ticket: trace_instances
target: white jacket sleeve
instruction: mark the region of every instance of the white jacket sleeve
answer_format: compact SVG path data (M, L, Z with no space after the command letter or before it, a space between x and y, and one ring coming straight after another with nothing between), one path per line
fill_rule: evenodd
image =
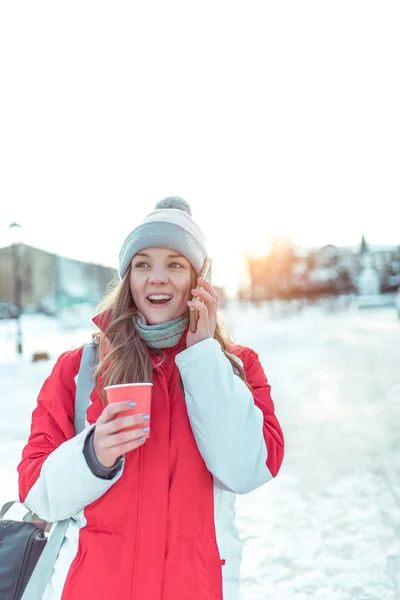
M207 467L218 484L227 489L236 493L246 493L260 486L273 477L267 466L267 447L263 433L263 413L254 403L253 395L242 380L233 371L231 363L224 354L217 340L209 338L190 347L177 355L175 360L180 372L184 387L188 416L197 445Z
M122 475L124 466L124 460L121 470L111 479L103 479L95 476L90 469L83 453L84 442L89 432L95 425L92 425L73 438L64 442L52 452L43 463L39 477L29 491L23 503L29 509L43 519L49 522L53 522L72 517L76 515L84 508L98 499L109 490Z

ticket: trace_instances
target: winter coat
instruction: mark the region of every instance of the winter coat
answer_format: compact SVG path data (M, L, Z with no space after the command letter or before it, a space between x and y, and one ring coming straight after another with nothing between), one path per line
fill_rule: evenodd
M186 349L185 333L178 345L165 351L167 360L154 369L151 418L151 436L143 446L125 455L122 470L112 479L97 478L89 468L83 453L84 441L104 408L95 389L86 415L87 428L74 437L74 398L82 348L66 352L60 356L39 393L37 405L32 415L31 433L18 467L20 501L49 523L72 517L43 600L210 600L237 600L242 547L235 524L235 494L245 494L264 484L276 475L283 459L284 441L270 394L270 387L256 353L249 348L236 345L231 350L244 367L252 392L235 373L216 339L207 339ZM149 351L153 367L160 358ZM180 384L179 373L183 381L184 393Z

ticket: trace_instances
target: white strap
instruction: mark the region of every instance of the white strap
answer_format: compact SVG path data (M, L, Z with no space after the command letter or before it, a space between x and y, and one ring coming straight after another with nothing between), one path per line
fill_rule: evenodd
M90 402L90 395L94 385L93 375L94 371L96 356L96 347L93 342L90 344L85 344L84 347L78 374L75 399L74 425L75 435L81 432L85 428L86 418L86 412Z
M70 519L66 519L58 522L36 565L24 592L21 600L41 600L51 576L53 568L68 527Z

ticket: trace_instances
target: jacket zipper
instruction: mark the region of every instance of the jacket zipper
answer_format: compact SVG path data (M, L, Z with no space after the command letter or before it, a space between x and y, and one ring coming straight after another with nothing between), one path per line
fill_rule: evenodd
M131 591L131 600L135 600L136 596L135 592L136 582L137 553L139 546L140 529L141 521L140 519L141 515L141 507L142 491L143 451L143 445L139 449L139 476L138 493L137 516L136 537L134 547L134 556L133 573Z

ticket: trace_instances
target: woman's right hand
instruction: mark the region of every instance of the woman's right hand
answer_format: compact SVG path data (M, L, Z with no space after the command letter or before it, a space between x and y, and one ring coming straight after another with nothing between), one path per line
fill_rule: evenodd
M107 405L98 419L96 423L93 441L93 445L97 460L105 467L112 467L120 456L143 445L147 438L143 438L144 435L143 428L149 426L149 420L143 419L143 414L118 417L118 412L123 412L128 410L132 410L132 406L127 402L120 402ZM143 427L127 431L120 431L139 424Z

